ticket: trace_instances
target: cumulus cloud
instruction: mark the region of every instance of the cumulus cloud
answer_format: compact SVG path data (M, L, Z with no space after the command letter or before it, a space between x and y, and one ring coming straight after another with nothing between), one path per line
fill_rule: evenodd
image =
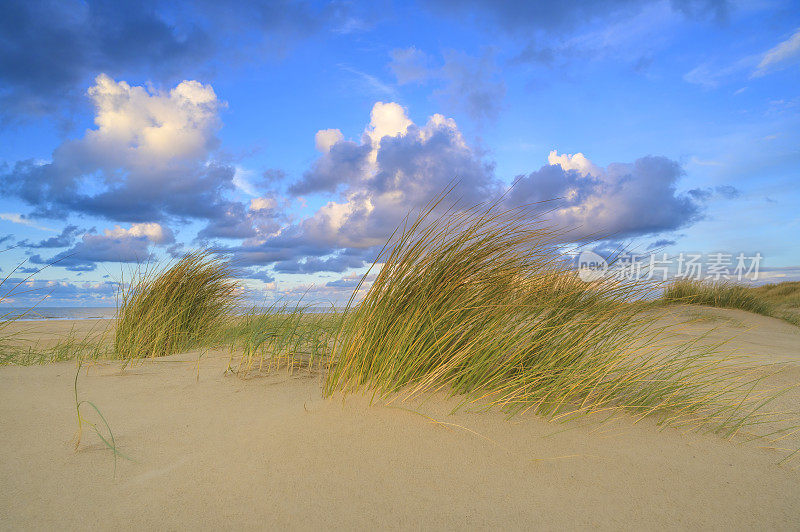
M221 125L218 114L225 103L219 100L212 87L195 81L184 81L169 90L155 90L114 80L101 74L87 93L96 107L95 128L87 130L82 138L65 141L55 149L49 162L20 161L6 174L0 177L0 182L7 193L18 196L33 207L35 216L63 217L72 212L94 215L117 221L138 223L160 221L171 218L208 220L208 233L250 235L246 228L231 230L231 217L237 217L247 209L243 204L227 199L227 194L236 188L236 168L214 161L213 154L219 143L217 132ZM240 188L243 177L239 171Z
M338 129L325 129L317 132L315 136L315 144L317 150L323 153L327 153L333 145L343 140L343 133Z
M129 228L123 228L117 225L112 229L106 229L103 235L107 238L123 239L126 238L142 238L159 245L174 243L175 239L173 233L168 227L164 227L157 223L141 223L134 224Z
M509 191L505 201L511 206L535 204L547 213L546 222L567 231L566 238L574 241L614 237L619 238L670 231L697 221L701 214L700 206L689 195L677 193L677 183L683 172L679 164L665 157L653 156L642 157L631 163L613 163L604 168L597 167L582 154L560 156L552 151L548 158L550 164L517 179L515 187Z
M601 169L588 160L582 153L572 154L564 154L558 155L557 150L552 150L549 154L547 159L548 165L557 165L566 171L574 170L583 176L598 175L601 173Z
M691 223L701 215L700 205L690 195L678 193L678 181L683 173L679 164L664 157L643 157L631 163L615 163L603 168L580 153L563 155L554 150L547 156L548 164L526 175L518 176L511 190L494 175L494 167L467 143L454 120L435 114L423 125L414 124L400 105L379 102L374 107L369 124L358 141L341 138L320 155L300 181L289 189L296 194L338 191L337 198L320 207L313 215L282 228L273 235L260 234L244 241L243 246L229 250L244 264L272 264L278 272L307 273L318 271L344 271L372 261L380 248L409 211L421 208L450 185L457 184L452 196L465 206L502 198L510 206L528 205L533 219L546 212L548 223L568 231L569 238L574 240L654 234L675 229Z
M81 240L72 247L48 259L36 255L30 256L30 261L35 264L52 264L75 271L91 271L96 269L96 262L145 262L150 255L150 244L163 245L174 243L175 239L171 230L156 223L142 223L132 225L126 228L117 225L110 229L105 229L102 234L86 233L82 236Z
M342 185L356 182L366 175L375 172L377 156L383 137L391 137L404 134L412 123L401 105L394 103L376 102L371 112L371 119L359 142L345 140L339 130L320 130L315 136L318 149L322 138L326 144L323 154L303 176L301 180L293 184L289 189L290 193L297 195L321 192L334 192Z

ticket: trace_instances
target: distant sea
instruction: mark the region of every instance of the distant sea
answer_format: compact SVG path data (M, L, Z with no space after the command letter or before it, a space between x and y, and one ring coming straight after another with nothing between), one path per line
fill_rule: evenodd
M5 319L15 319L23 321L44 320L108 319L113 318L116 311L116 307L51 307L37 306L32 309L28 307L10 307L0 308L0 318Z
M48 320L72 320L95 319L110 319L114 317L116 311L116 307L46 307L38 306L32 309L25 307L0 307L0 319L5 320L31 321ZM331 307L305 307L304 311L308 313L324 313L331 312ZM251 309L242 309L242 314L252 311ZM343 307L336 307L335 311L342 311Z

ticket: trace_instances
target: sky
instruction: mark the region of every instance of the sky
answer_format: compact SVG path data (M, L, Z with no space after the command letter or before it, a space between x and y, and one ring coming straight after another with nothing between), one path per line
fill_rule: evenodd
M47 294L47 305L113 306L118 283L143 263L167 263L194 249L214 249L232 261L255 299L344 302L399 223L453 183L461 206L493 200L511 208L534 204L530 224L545 223L564 232L563 246L630 250L760 257L760 283L800 278L800 2L772 0L560 1L296 2L8 1L0 5L0 271L7 287L26 282L1 305L21 305Z

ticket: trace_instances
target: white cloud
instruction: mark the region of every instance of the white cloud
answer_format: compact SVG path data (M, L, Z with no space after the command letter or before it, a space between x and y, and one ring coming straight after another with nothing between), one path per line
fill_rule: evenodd
M322 153L327 153L333 145L344 139L342 132L338 129L324 129L317 132L315 136L315 143L316 149Z
M176 160L196 159L203 156L216 141L214 134L219 126L217 111L224 104L218 100L212 87L195 81L183 81L168 92L152 91L140 86L131 86L123 80L118 82L102 73L96 79L96 84L87 91L96 106L95 122L98 129L87 131L83 143L89 150L117 156L119 163L135 166L151 166L160 167Z
M585 157L583 153L569 154L558 155L557 150L553 150L548 154L548 165L560 165L565 171L574 170L578 171L582 176L593 175L600 175L601 169Z
M769 50L764 54L755 71L753 72L752 77L760 77L770 72L784 68L800 60L800 29L797 29L793 35Z
M277 202L272 198L260 197L251 199L250 206L250 211L262 211L274 209L277 205Z
M121 239L126 238L144 238L155 244L162 244L174 242L174 236L171 230L157 223L134 223L127 229L123 228L116 224L114 229L108 229L104 230L104 237Z
M404 134L413 123L408 117L404 108L398 104L393 102L386 103L382 102L375 103L371 112L371 118L369 126L365 129L365 135L371 139L374 151L379 148L381 139L386 136L396 136Z

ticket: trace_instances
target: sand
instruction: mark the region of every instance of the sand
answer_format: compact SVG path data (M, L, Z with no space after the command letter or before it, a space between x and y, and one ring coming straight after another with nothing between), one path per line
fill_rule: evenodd
M659 428L649 421L633 424L627 418L605 424L554 424L529 414L507 421L500 412L449 412L455 401L442 397L397 406L421 412L445 425L408 410L369 404L368 397L322 399L319 376L282 374L246 380L223 375L227 355L210 353L198 361L195 355L183 355L146 363L120 373L118 363L95 365L80 374L79 394L97 405L111 424L120 450L134 460L118 460L115 476L112 454L88 431L77 453L70 441L76 427L72 385L75 363L62 363L33 367L0 367L0 529L187 529L330 528L334 529L589 528L616 529L794 529L800 522L800 473L798 460L778 465L785 452L763 448L764 442L736 443L713 436ZM800 328L776 320L737 311L675 307L669 313L697 319L681 332L689 336L717 327L714 336L734 337L730 345L759 363L782 363L787 369L772 383L800 383ZM779 407L799 409L800 391L794 390L779 399ZM800 438L794 436L779 443L784 447L800 448Z

